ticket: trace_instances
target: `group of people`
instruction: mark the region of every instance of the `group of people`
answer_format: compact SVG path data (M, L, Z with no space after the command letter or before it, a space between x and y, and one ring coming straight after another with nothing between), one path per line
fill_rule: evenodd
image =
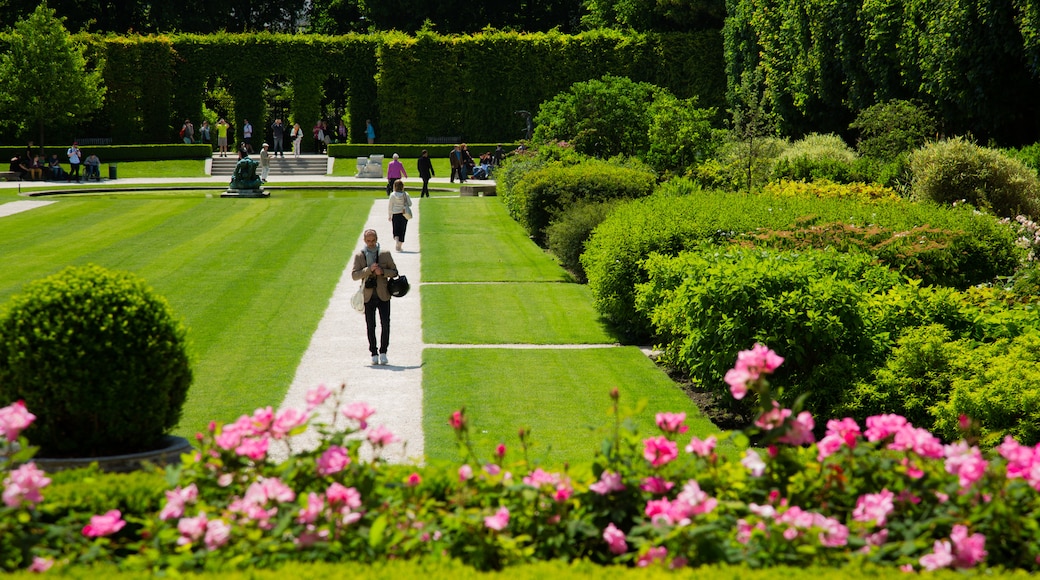
M64 169L57 153L52 154L45 162L36 150L34 143L30 140L24 154L17 154L11 160L9 170L18 174L20 179L43 180L46 172L51 180L81 181L80 168L84 171L83 179L87 181L93 179L100 181L100 159L94 152L85 158L76 141L67 149L66 154L70 168L67 173Z
M505 151L499 143L494 152L486 152L479 156L479 163L474 160L465 143L455 145L449 156L451 171L450 180L453 184L457 177L460 183L465 183L467 178L480 179L489 179L494 167L500 163Z
M319 120L311 130L316 152L321 153L327 152L327 146L333 142L345 142L347 138L347 127L341 118L337 127L333 128L327 121ZM179 132L179 136L185 144L201 143L212 144L214 128L206 119L197 131L190 119L185 119ZM281 119L276 119L270 128L273 146L270 153L284 158L284 144L286 127ZM217 145L219 156L226 157L228 153L228 143L230 126L224 118L220 118L215 127ZM248 119L243 119L242 136L238 146L240 154L254 154L253 143L254 129ZM304 135L298 122L291 127L288 136L293 148L293 156L299 158L301 151L301 146ZM369 144L375 143L375 131L371 120L366 120L365 134Z

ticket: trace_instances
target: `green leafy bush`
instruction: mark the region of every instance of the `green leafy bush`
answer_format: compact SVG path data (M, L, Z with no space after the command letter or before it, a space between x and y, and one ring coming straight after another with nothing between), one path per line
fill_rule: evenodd
M818 179L811 182L783 180L766 184L762 189L761 194L775 197L824 198L847 199L866 203L888 201L897 201L902 198L892 189L881 185L864 183L837 183L824 179Z
M721 245L757 232L795 232L842 222L841 228L889 231L889 241L877 240L877 254L898 261L903 252L920 263L897 266L935 275L934 282L955 280L957 284L976 284L1013 273L1025 251L1015 245L1014 233L992 216L979 214L964 208L950 209L927 204L895 203L867 204L841 199L755 196L704 191L688 180L673 180L659 187L652 197L620 203L594 231L581 258L598 311L631 341L648 341L653 333L648 320L634 309L634 286L648 279L640 264L653 252L674 256L684 249L693 249L708 241ZM935 245L912 255L899 234L915 230L948 232L949 246ZM844 247L856 247L851 241L836 239Z
M637 285L636 308L650 319L662 343L663 359L710 389L724 390L723 378L738 352L757 343L775 345L785 358L784 368L771 381L785 389L777 400L790 406L800 395L809 395L804 406L813 412L827 414L842 401L850 379L868 374L885 354L884 344L876 341L868 307L869 295L901 284L900 277L865 254L825 251L783 252L732 248L721 250L708 246L697 252L685 252L673 257L653 255L644 263L650 281Z
M1035 172L1019 161L1008 157L996 150L978 146L962 138L957 138L930 144L912 153L909 160L913 177L912 189L914 198L948 205L963 201L1003 217L1012 217L1021 214L1034 218L1040 216L1040 183Z
M858 155L838 136L831 134L818 134L814 133L792 143L780 154L773 169L773 178L801 181L811 181L822 179L842 183L847 183L853 180L853 167Z
M693 172L693 178L704 187L729 191L756 191L772 179L774 166L778 158L788 145L786 141L772 137L762 137L749 141L737 139L731 132L729 138L719 147L716 156L697 166Z
M719 113L714 109L705 109L696 107L696 99L679 100L669 93L660 94L650 106L650 124L648 130L648 138L649 146L645 156L646 161L659 172L682 175L689 167L694 166L714 156L715 152L722 142L725 132L712 126Z
M601 158L608 158L616 155L641 156L649 149L648 132L651 118L650 105L666 90L654 85L608 74L598 79L574 83L569 89L542 103L534 120L536 128L533 137L536 142L568 142L580 153Z
M548 248L557 258L564 267L573 274L578 282L585 283L587 279L580 260L586 243L593 231L606 217L616 203L612 201L603 202L577 201L566 211L559 214L546 230L546 243Z
M580 200L605 201L614 199L643 197L652 193L656 184L656 176L648 167L643 170L620 166L613 162L590 159L576 165L553 164L526 173L521 180L511 188L509 205L521 213L516 219L537 243L544 243L546 228L557 215L567 211Z
M181 324L173 319L169 305L135 276L90 265L81 267L69 267L49 277L30 283L21 294L12 298L0 321L0 399L24 400L40 417L26 435L48 456L98 456L154 449L164 434L177 425L192 377L185 345L185 331Z
M859 132L857 149L861 155L886 160L890 160L924 145L929 139L934 139L938 133L938 122L926 107L913 101L899 100L893 100L876 104L860 112L850 128Z

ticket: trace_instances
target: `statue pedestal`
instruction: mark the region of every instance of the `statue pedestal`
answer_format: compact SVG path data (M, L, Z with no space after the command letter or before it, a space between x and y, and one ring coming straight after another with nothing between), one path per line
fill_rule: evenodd
M244 189L230 188L220 195L223 198L266 198L271 195L260 188L254 189Z

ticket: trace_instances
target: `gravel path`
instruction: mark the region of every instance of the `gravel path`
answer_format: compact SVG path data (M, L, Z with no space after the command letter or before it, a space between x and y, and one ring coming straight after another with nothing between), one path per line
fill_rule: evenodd
M419 241L420 199L413 197L413 217L408 226L403 252L392 252L399 272L407 276L412 288L405 297L391 299L391 335L388 350L389 365L372 365L367 343L364 315L352 309L349 299L359 285L351 279L353 256L348 260L323 317L303 357L280 408L306 409L305 393L321 384L333 390L345 384L345 394L339 408L356 401L365 402L377 411L368 421L373 426L384 425L401 440L384 448L380 457L393 462L419 462L424 454L422 422L422 349L420 294L421 290ZM381 248L393 250L394 244L391 225L387 218L387 200L381 199L374 202L365 227L377 230ZM294 449L313 448L317 443L317 433L312 430L296 438L293 442ZM359 250L363 242L360 235L353 245ZM346 425L341 415L336 425ZM330 423L330 415L318 419ZM367 444L362 447L363 452L370 449Z
M55 201L47 200L19 200L0 204L0 217L4 217L25 211L55 203Z

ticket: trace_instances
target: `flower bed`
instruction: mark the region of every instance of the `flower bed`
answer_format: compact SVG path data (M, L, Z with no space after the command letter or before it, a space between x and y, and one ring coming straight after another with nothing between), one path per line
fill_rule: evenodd
M267 407L228 425L212 424L180 468L170 468L165 504L158 513L77 515L52 521L40 516L50 479L29 461L32 453L22 432L34 418L20 402L0 410L0 427L5 435L3 513L0 523L0 559L8 569L35 569L111 560L127 570L270 568L288 561L369 562L408 558L455 559L482 570L542 560L584 560L605 564L678 567L741 562L752 567L869 564L913 570L999 566L1029 570L1040 569L1040 447L1024 447L1009 438L991 452L974 446L972 421L963 419L965 439L948 445L896 415L870 416L862 427L851 419L829 420L824 438L814 441L815 419L807 412L776 405L766 378L784 359L761 345L743 353L725 379L735 397L755 398L759 419L745 431L723 434L744 451L738 460L729 460L716 449L720 437L686 438L685 414L658 413L658 433L643 437L627 428L613 392L614 432L592 460L594 481L576 481L566 472L548 471L527 461L528 433L520 431L520 450L500 445L485 458L469 444L470 419L461 409L448 418L466 459L460 467L387 465L378 456L396 437L384 427L367 423L374 411L364 403L343 401L343 391L319 387L309 394L307 409L276 412ZM336 409L329 424L315 425L325 435L317 449L299 452L280 463L268 460L273 445L293 448L293 439L327 409Z

